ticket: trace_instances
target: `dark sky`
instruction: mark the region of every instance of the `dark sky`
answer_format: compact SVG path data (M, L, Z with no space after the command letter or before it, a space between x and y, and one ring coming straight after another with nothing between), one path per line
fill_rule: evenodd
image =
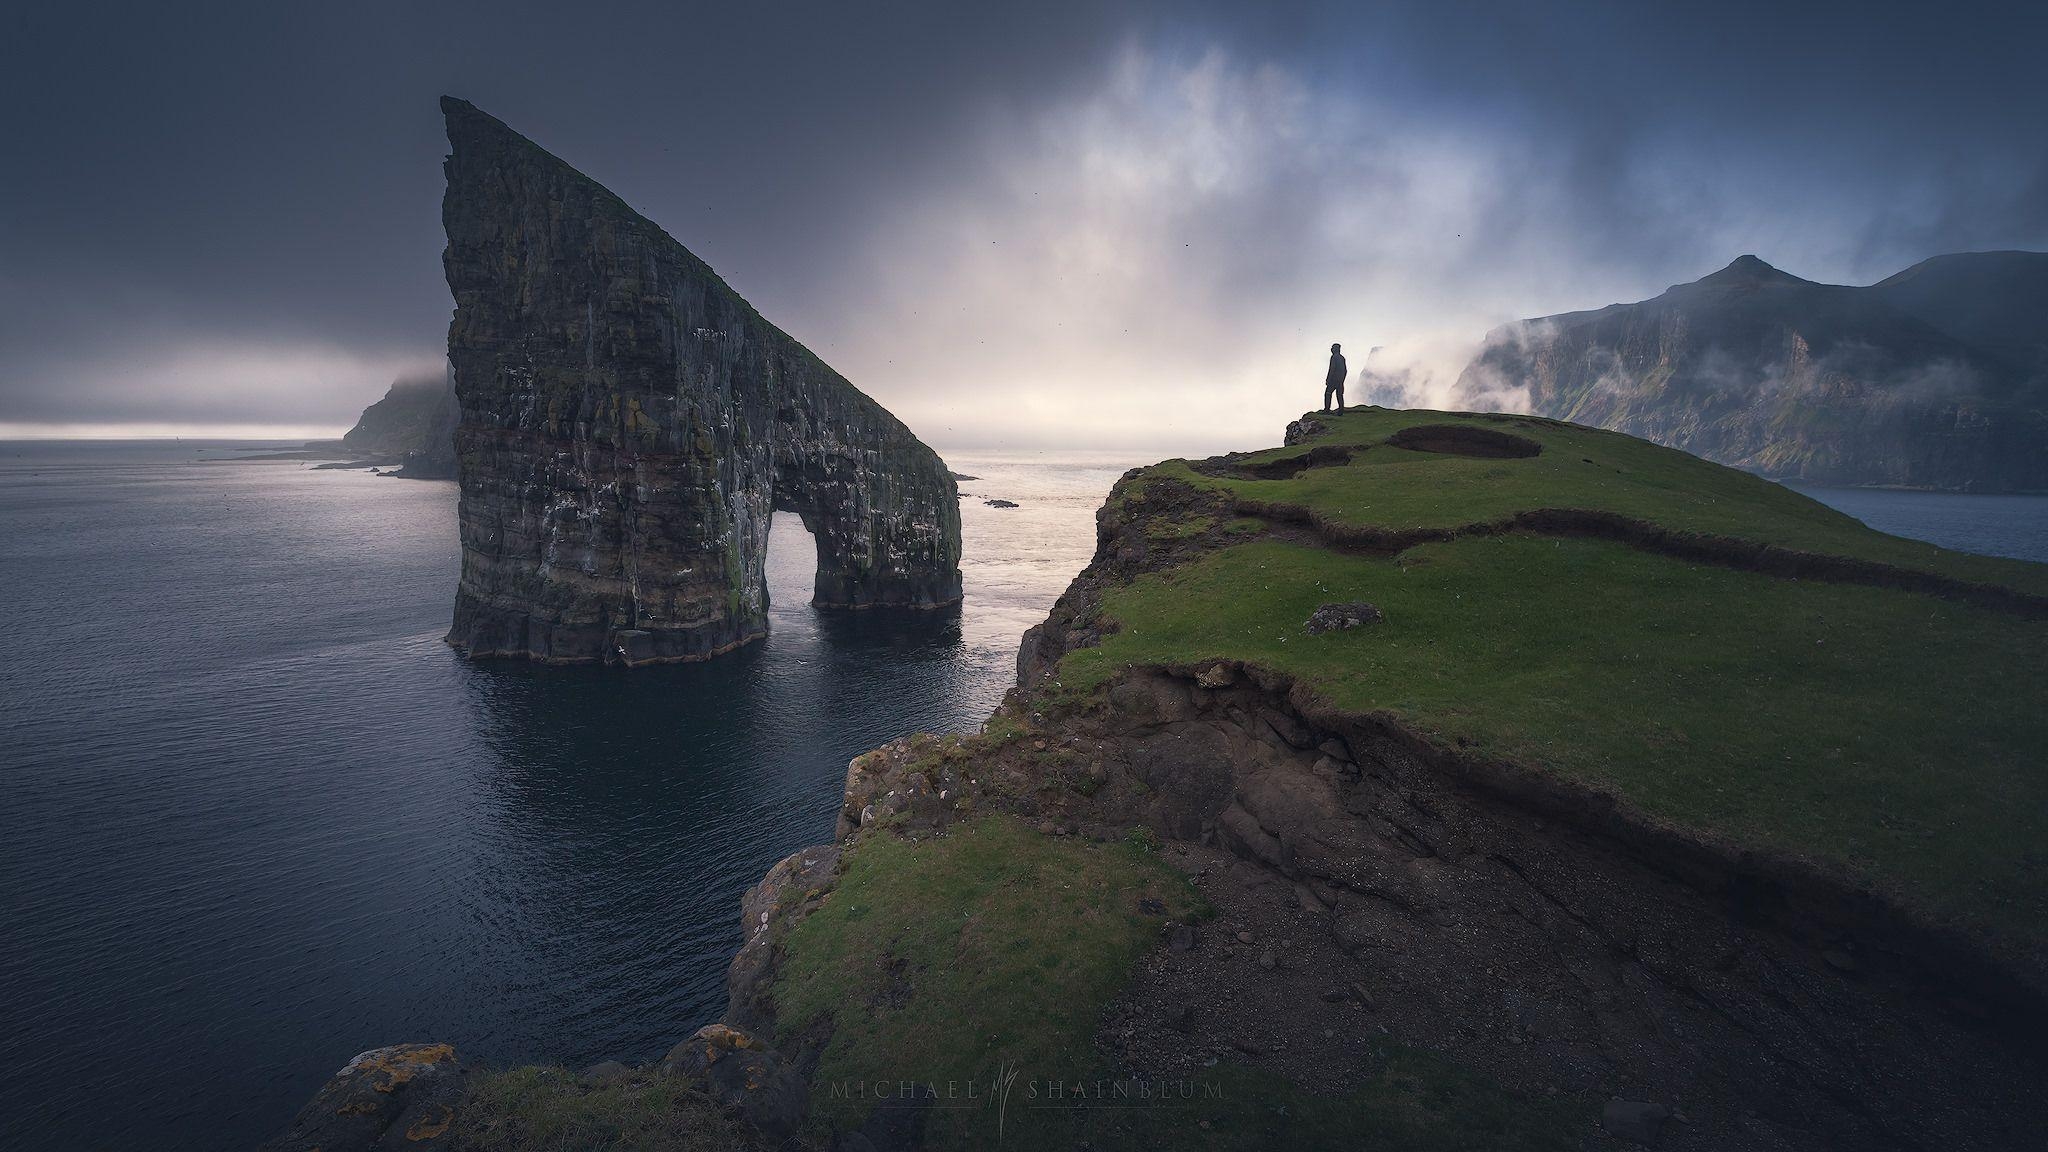
M2039 54L2048 31L2042 4L1422 4L970 4L290 4L11 4L0 18L0 432L339 430L397 374L435 369L450 306L439 270L440 93L465 96L611 187L702 256L759 307L938 444L1263 444L1286 417L1315 402L1326 344L1382 345L1443 385L1483 330L1499 320L1646 297L1751 252L1807 278L1867 283L1940 251L2048 246L2048 100Z

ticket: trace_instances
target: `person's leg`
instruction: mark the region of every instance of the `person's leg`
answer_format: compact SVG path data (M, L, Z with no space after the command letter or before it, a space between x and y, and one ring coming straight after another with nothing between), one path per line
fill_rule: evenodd
M1322 405L1322 410L1326 412L1330 411L1330 403L1333 390L1333 386L1326 382Z

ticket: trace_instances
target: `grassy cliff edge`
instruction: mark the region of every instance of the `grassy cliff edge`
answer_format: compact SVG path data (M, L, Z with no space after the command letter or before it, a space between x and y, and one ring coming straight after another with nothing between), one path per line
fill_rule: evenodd
M1096 557L1021 648L1018 688L978 734L899 739L852 762L835 844L794 853L746 895L728 1013L654 1066L471 1074L452 1107L408 1106L446 1146L499 1151L580 1142L638 1147L756 1146L859 1148L1210 1148L2011 1147L2048 1117L2041 1056L2029 1032L2048 991L2048 716L2048 566L1958 554L1884 535L1781 486L1619 434L1529 417L1368 409L1303 417L1280 449L1133 469L1102 507Z

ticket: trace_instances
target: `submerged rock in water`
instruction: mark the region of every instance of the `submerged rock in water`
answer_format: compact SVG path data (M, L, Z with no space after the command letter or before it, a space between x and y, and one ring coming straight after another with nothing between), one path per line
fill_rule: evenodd
M1611 1134L1634 1143L1648 1146L1656 1143L1665 1123L1671 1116L1670 1109L1656 1102L1632 1101L1615 1098L1605 1104L1602 1111L1602 1127Z
M768 629L764 565L772 512L796 511L817 540L817 605L941 607L961 597L958 489L941 460L899 421L753 309L700 260L606 189L466 102L443 99L448 132L445 271L456 305L448 346L462 415L455 439L459 463L463 567L450 643L472 655L629 664L706 658L759 637Z

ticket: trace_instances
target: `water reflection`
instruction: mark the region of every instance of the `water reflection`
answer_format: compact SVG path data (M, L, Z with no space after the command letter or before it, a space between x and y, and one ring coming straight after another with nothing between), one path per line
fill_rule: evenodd
M1025 504L1006 512L963 501L969 560L965 611L817 613L808 606L815 552L795 517L777 517L770 535L771 636L709 664L630 670L464 662L442 644L457 567L454 488L273 464L219 464L191 445L72 446L0 450L0 582L13 591L15 628L0 636L0 770L11 790L0 810L0 940L0 1065L0 1147L248 1147L277 1130L337 1066L362 1049L401 1040L446 1039L487 1062L650 1060L724 1007L723 968L740 941L737 897L780 856L830 836L848 758L907 731L971 729L1009 685L1015 642L1087 559L1094 508L1121 465L1079 470L995 462L973 467L989 490Z
M847 759L892 737L922 728L957 728L984 715L1008 681L1002 662L965 659L960 611L815 611L806 602L811 544L793 517L777 517L770 552L771 635L716 662L624 670L489 663L462 667L463 705L483 756L476 770L463 910L496 958L469 978L491 998L524 1007L500 1029L468 1029L470 1047L507 1058L547 1057L572 1064L606 1058L650 1059L723 1009L723 963L739 945L738 896L776 860L799 847L830 838Z

